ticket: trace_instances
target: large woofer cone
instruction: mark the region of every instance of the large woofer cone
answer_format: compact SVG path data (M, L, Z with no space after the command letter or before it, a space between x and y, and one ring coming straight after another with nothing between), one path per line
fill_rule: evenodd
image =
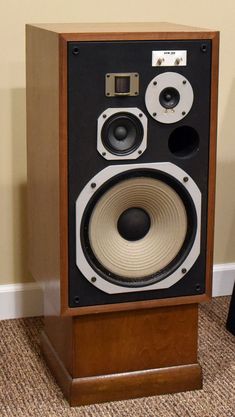
M172 273L186 257L193 243L197 223L194 206L189 195L185 193L176 182L168 177L154 178L148 173L139 175L135 174L129 178L122 177L115 181L113 180L111 186L106 184L103 188L94 198L84 216L82 223L82 237L87 259L98 272L107 280L120 285L135 286L147 285L160 280Z
M141 123L139 119L134 115L130 113L126 113L117 113L107 119L104 124L101 132L101 136L102 142L105 148L110 152L116 155L123 155L131 153L136 150L139 146L143 138L143 128Z

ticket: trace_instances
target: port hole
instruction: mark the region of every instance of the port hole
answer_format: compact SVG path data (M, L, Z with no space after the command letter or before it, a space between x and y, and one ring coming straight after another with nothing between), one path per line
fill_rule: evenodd
M175 129L171 134L169 138L168 145L170 152L176 156L180 158L181 158L193 155L194 153L198 151L199 147L199 136L197 132L194 128L187 126L183 126Z

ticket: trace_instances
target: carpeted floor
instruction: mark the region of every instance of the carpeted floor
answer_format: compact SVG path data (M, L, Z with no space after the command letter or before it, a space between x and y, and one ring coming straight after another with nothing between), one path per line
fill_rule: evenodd
M88 406L84 407L70 408L47 368L41 356L39 346L39 334L42 327L42 319L36 318L0 321L0 417L25 417L30 416L57 417L61 416L68 417L72 416L96 417L235 417L235 337L225 330L225 324L229 303L229 297L221 297L214 300L210 303L202 306L200 310L200 324L199 359L203 368L204 378L204 390L177 394L160 396Z

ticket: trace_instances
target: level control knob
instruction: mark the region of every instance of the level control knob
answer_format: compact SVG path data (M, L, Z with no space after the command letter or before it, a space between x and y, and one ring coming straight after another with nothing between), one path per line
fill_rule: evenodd
M175 65L180 65L181 61L181 58L176 58L175 63Z
M158 58L157 63L158 66L161 66L164 61L164 58Z

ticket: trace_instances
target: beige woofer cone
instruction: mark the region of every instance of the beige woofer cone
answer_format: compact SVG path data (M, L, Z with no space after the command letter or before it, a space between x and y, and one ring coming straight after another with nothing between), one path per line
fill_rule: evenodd
M185 240L187 229L187 215L185 207L182 200L175 190L164 182L160 180L148 177L137 177L123 180L113 186L100 197L93 210L90 219L88 232L90 244L93 252L100 264L108 271L123 278L135 280L155 274L165 268L178 254ZM118 220L125 210L136 207L144 210L148 215L150 219L150 227L146 235L138 240L131 241L122 237L118 230Z

